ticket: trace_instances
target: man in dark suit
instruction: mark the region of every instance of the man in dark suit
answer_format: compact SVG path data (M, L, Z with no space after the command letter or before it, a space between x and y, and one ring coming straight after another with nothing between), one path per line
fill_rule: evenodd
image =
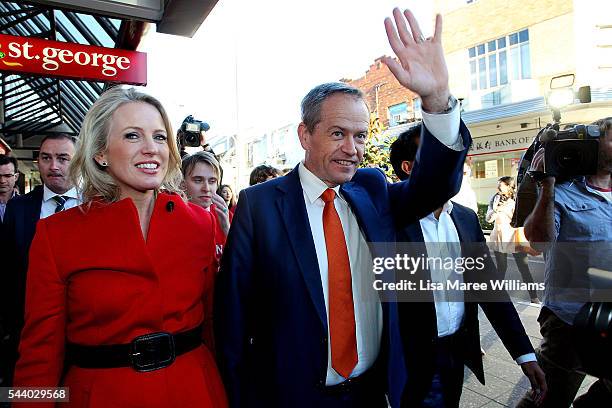
M0 236L0 258L6 262L0 274L0 285L2 289L2 307L0 307L8 334L8 354L3 367L7 372L5 382L10 383L17 356L17 349L19 341L19 334L23 326L24 318L25 286L28 263L29 248L35 233L37 221L55 213L78 205L80 201L78 194L68 176L68 167L75 151L74 139L70 135L60 134L52 134L44 138L41 144L38 160L38 167L43 185L36 187L27 194L13 198L8 203Z
M460 121L456 100L449 95L447 73L441 45L441 17L437 18L435 36L425 41L412 14L395 9L394 16L399 34L389 18L385 22L390 43L399 60L389 58L385 61L400 83L421 95L424 113L423 141L415 169L417 175L407 182L390 184L378 169L356 169L363 157L369 122L369 113L361 92L343 83L323 84L312 89L302 101L302 122L297 130L306 158L289 174L242 191L222 261L215 298L216 343L221 371L232 407L386 407L385 388L392 394L396 390L394 377L397 362L402 360L394 303L382 303L373 287L372 258L378 250L369 248L368 242L394 243L396 225L405 225L431 212L458 191L466 149L471 141L467 128ZM403 20L409 21L411 33Z
M2 154L0 154L0 224L3 224L4 215L8 201L16 196L15 185L18 178L18 163L16 158Z
M424 292L431 298L429 303L405 302L399 304L400 331L405 349L407 377L401 403L401 407L423 407L450 408L459 406L465 365L469 367L483 385L484 375L479 333L478 309L479 304L509 352L522 369L541 399L547 390L544 374L536 362L534 351L513 305L505 292L494 302L462 302L463 294L451 293L443 289L435 292ZM443 283L448 277L467 281L498 277L476 215L473 210L453 202L449 201L432 213L398 232L398 242L424 243L423 245L411 244L411 250L419 249L418 253L452 254L454 247L457 256L484 259L484 271L470 271L456 277L436 265L419 271L415 279ZM390 161L399 180L408 180L413 167L421 135L421 125L419 124L399 135L390 148ZM481 276L473 276L476 272Z

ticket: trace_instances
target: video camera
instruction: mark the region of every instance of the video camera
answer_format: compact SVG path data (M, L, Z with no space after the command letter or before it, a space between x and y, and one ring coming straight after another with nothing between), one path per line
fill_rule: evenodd
M575 330L573 334L573 339L577 353L580 357L581 363L580 371L601 378L606 378L612 380L612 368L610 364L612 360L612 302L589 302L582 307L574 321ZM591 286L608 293L612 290L612 271L606 271L593 268L589 268L588 272L591 282Z
M595 174L597 170L599 146L598 138L602 135L597 125L589 125L579 124L566 126L564 130L559 130L559 123L555 122L544 128L534 140L533 145L534 154L540 147L544 147L545 155L543 176L549 175L563 178Z
M519 165L517 179L517 197L515 211L511 225L516 228L523 226L525 220L533 209L537 200L537 193L534 181L541 180L549 175L558 178L567 178L595 174L598 166L599 144L600 131L598 125L571 124L561 129L561 107L574 103L575 95L569 86L573 85L574 77L570 74L551 79L551 95L547 98L553 114L553 122L539 131L532 144L524 154ZM536 152L544 147L544 172L528 171ZM591 102L590 87L580 87L577 96L581 103ZM564 85L560 87L554 84L565 81Z
M178 143L184 147L196 147L200 146L201 142L201 132L207 132L210 128L209 124L205 122L194 119L192 115L188 115L184 120L177 134Z

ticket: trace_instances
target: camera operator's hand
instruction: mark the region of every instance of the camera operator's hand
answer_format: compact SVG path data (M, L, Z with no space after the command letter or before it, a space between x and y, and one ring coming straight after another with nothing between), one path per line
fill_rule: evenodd
M535 172L544 173L545 149L542 147L535 153L532 160L529 168L529 172ZM555 180L556 179L552 176L549 175L544 177L541 181L543 186L548 187L554 186Z
M217 218L224 233L227 238L230 226L229 214L229 210L225 201L221 196L216 193L212 195L212 202L215 206L215 210Z
M544 172L544 157L545 149L541 148L536 151L530 164L529 171L533 171Z
M525 221L524 226L525 237L530 241L532 248L542 252L546 251L549 245L554 239L556 234L554 219L554 201L555 177L547 176L537 182L541 189L538 194L538 199L534 208ZM534 155L529 168L528 172L537 172L542 176L544 168L544 148L540 148Z
M545 376L545 374L536 361L524 362L526 363L521 364L521 368L529 380L531 385L532 393L532 397L536 405L541 405L545 398L547 393L547 386Z

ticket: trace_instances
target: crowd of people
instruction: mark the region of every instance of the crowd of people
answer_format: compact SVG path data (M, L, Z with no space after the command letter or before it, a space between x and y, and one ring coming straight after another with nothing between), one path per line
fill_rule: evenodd
M466 365L484 385L485 376L479 336L478 306L482 308L508 351L528 379L532 389L521 402L524 406L569 407L584 377L572 342L573 316L580 305L555 302L548 286L539 320L545 342L536 352L508 295L494 302L472 302L462 297L450 299L445 290L433 291L425 302L383 300L373 286L372 259L386 254L376 243L410 242L423 245L424 252L443 242L444 254L456 258L475 256L485 259L486 276L504 276L509 252L513 254L524 282L533 282L525 253L507 245L530 239L535 250L546 252L546 278L553 275L559 259L543 243L558 241L611 241L612 118L601 120L599 173L576 182L556 183L552 176L538 180L540 196L524 230L509 229L515 198L511 178L500 178L497 194L491 199L487 219L493 222L494 264L472 203L466 206L453 199L461 190L471 135L461 119L458 101L450 94L441 38L442 22L438 15L433 36L425 39L412 12L395 10L384 26L396 58L383 59L400 84L421 96L423 121L398 137L391 147L389 160L400 182L390 183L379 169L358 167L364 156L370 115L362 92L343 83L325 83L312 88L302 100L298 135L305 158L287 174L264 164L253 169L249 187L236 194L222 179L222 169L213 151L202 151L182 157L165 109L157 99L131 88L115 87L103 93L86 114L78 138L56 133L42 139L38 164L42 184L27 194L16 196L17 160L0 154L0 257L6 266L2 268L2 383L16 387L69 387L70 407L459 407ZM612 400L612 382L602 377L574 406L604 406ZM449 278L446 268L434 267L419 271L422 281L443 282ZM453 278L469 284L479 277L467 273ZM537 171L543 163L540 150L531 165ZM54 406L54 402L30 402L33 407ZM468 255L461 245L465 243L476 244ZM532 302L540 303L537 292L530 292Z

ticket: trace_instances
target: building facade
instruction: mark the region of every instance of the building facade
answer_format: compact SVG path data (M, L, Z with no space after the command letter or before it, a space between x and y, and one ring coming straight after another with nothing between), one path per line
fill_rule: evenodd
M382 61L382 57L380 57L370 66L363 77L356 79L341 79L341 81L359 89L363 92L370 111L376 115L385 127L393 127L412 122L416 120L420 119L420 100L418 95L403 87L396 79L388 68Z
M562 110L562 123L590 123L598 118L612 116L612 2L592 0L544 0L536 2L521 0L435 0L434 11L443 15L444 23L443 44L450 75L451 92L462 100L463 118L475 139L470 154L472 170L472 185L476 190L479 202L486 203L495 190L497 179L502 176L515 176L520 158L540 129L553 119L546 102L552 77L572 73L575 77L573 88L591 86L592 103L570 105Z
M520 159L541 128L553 120L547 102L551 79L559 75L574 74L573 88L590 85L592 101L588 103L575 103L562 109L562 123L589 123L612 114L612 2L593 0L544 0L537 2L526 0L434 0L434 12L442 14L444 21L443 44L448 67L451 92L461 101L462 117L475 139L468 157L472 176L471 184L476 192L479 203L486 204L495 191L498 178L504 176L516 176ZM228 173L227 180L233 180L239 189L247 185L248 175L254 166L265 163L280 168L292 167L304 157L297 136L297 122L272 131L248 131L241 135L239 145L236 137L218 138L210 144L219 144L215 151L228 152L224 158ZM420 100L417 95L402 87L378 57L361 78L340 80L363 90L371 113L376 114L386 128L385 136L393 138L421 119Z

